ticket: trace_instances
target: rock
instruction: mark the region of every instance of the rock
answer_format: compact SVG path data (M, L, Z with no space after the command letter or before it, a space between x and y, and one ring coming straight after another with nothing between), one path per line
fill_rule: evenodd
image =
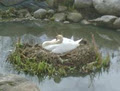
M113 26L116 28L120 28L120 18L118 18L114 21Z
M93 4L92 0L75 0L74 3L75 7L80 8L88 8L93 6Z
M54 14L55 12L55 11L51 9L47 11L49 12L47 13L51 14Z
M118 32L120 32L120 29L117 29ZM119 49L120 51L120 46Z
M32 17L30 13L27 9L22 9L18 11L19 17L21 18L28 17Z
M71 22L67 21L62 22L65 24L69 24Z
M60 21L64 21L66 18L66 14L64 13L57 13L53 16L54 18L54 20L60 22Z
M23 83L22 83L10 89L10 91L40 91L35 84L29 82L25 82Z
M84 19L85 20L83 20L80 22L85 25L92 24L90 22Z
M45 18L44 21L49 22L49 19Z
M24 1L27 1L25 0L0 0L0 4L1 3L6 6L14 5L20 3Z
M58 6L58 12L62 12L67 10L67 7L65 6Z
M24 78L16 75L10 74L12 75L4 75L0 76L0 91L40 91L38 87L36 85Z
M120 12L119 14L120 10L120 0L93 0L93 3L95 8L99 13L103 14L116 15L120 16Z
M81 14L76 12L72 13L68 13L67 18L69 20L73 22L81 22L79 21L83 18Z
M49 11L47 12L50 17L54 15L53 14L56 12L54 10L50 9L51 10L47 10Z
M108 25L114 24L113 23L117 17L115 16L109 15L105 15L96 19L95 19L89 21L99 24L98 25L100 24L101 25L107 24Z
M47 13L48 12L44 9L40 9L34 12L34 17L37 18L42 18L40 19L44 18L45 18L45 17Z

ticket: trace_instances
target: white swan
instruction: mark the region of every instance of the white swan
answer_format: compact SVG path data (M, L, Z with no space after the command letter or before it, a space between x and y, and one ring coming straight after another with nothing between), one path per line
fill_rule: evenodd
M42 45L42 47L54 53L63 53L68 52L74 49L80 45L80 42L82 39L76 41L66 38L61 35L56 36L56 39L54 39L51 41L45 41Z

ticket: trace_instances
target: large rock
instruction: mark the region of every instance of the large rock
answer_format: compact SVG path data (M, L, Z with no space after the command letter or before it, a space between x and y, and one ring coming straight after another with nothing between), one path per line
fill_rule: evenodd
M120 16L120 12L119 14L120 10L120 0L93 0L93 3L95 8L99 13L103 14L107 14L116 15Z
M96 19L90 20L91 22L97 24L95 25L99 25L111 27L113 26L113 22L116 21L114 20L118 18L115 16L109 15L105 15Z
M40 9L34 12L34 17L37 18L45 18L45 17L47 13L48 12L44 9Z
M78 8L87 8L92 6L93 4L92 0L75 0L74 3L74 5Z
M25 0L0 0L0 1L3 5L8 6L20 3L24 1L27 1Z
M76 22L81 22L79 21L83 18L81 14L76 12L72 12L74 13L68 13L67 18L69 21Z
M66 18L66 14L64 13L57 13L53 16L54 18L54 20L60 22L60 21L64 21Z
M40 91L38 87L36 85L24 78L16 75L10 74L12 75L4 75L0 76L0 91Z
M120 18L119 18L115 20L113 24L114 28L120 28Z

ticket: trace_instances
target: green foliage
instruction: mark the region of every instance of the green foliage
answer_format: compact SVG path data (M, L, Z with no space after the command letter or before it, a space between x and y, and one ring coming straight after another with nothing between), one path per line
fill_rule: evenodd
M4 10L0 10L0 16L3 18L12 18L16 17L16 12L15 8L10 8L7 10L2 11Z

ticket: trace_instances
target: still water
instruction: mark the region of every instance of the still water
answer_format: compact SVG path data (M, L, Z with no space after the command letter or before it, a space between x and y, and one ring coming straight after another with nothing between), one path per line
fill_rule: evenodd
M13 74L18 74L32 81L38 85L41 91L120 91L120 44L120 32L115 31L110 29L106 29L98 27L88 26L77 24L66 24L50 22L46 23L47 22L36 22L32 21L32 22L11 23L1 23L0 26L0 73L4 74L15 73ZM109 53L111 58L110 69L109 67L108 71L103 71L100 73L96 73L93 78L91 75L81 76L72 76L61 78L59 82L58 80L57 82L53 79L46 78L42 78L35 76L31 76L23 73L19 73L15 70L13 69L12 65L7 62L6 61L7 57L15 47L15 44L18 38L20 37L22 42L26 43L35 44L39 43L40 45L43 41L52 39L58 34L62 34L67 37L70 38L78 39L81 38L85 38L91 41L91 34L94 34L96 42L99 47L100 51L103 53L103 57L107 55Z

